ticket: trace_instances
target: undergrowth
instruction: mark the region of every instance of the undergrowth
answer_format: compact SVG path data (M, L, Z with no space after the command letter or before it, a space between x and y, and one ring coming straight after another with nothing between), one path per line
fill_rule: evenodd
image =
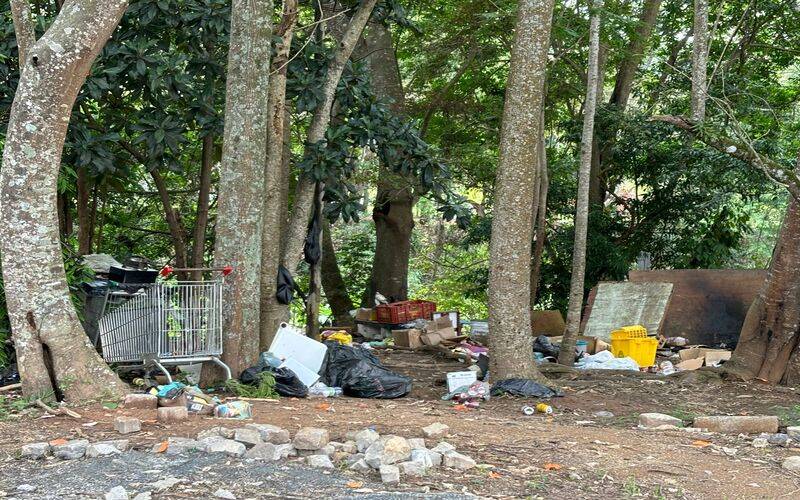
M248 385L234 379L228 380L225 385L225 388L237 396L242 397L270 399L278 398L278 394L275 390L275 379L272 373L265 371L259 375L259 383L256 385Z

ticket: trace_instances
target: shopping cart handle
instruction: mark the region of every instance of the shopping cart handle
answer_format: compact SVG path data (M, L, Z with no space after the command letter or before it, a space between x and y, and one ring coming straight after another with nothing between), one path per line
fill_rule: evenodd
M161 276L166 276L175 272L188 272L192 271L215 272L221 272L224 277L230 274L234 271L234 267L229 265L228 266L218 267L198 267L178 268L174 268L170 266L164 266L161 271Z

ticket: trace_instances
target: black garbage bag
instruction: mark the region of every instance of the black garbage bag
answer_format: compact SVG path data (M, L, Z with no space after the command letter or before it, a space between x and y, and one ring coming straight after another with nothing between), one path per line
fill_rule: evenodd
M336 342L324 342L328 348L325 362L320 373L324 383L330 387L341 387L345 395L361 398L369 398L390 399L402 397L409 393L412 387L412 379L386 369L374 354L363 348L342 345Z
M239 379L243 384L252 385L258 385L261 372L268 371L275 377L275 391L282 396L289 397L306 397L308 393L308 389L300 380L290 368L275 368L266 364L265 366L253 366L243 371L240 375Z
M548 337L544 335L539 335L535 340L533 346L533 351L542 353L546 357L552 357L557 359L559 355L560 347L551 343Z
M493 384L490 392L491 396L498 396L506 394L515 396L534 397L547 398L563 395L560 390L555 390L529 379L511 378L499 381Z

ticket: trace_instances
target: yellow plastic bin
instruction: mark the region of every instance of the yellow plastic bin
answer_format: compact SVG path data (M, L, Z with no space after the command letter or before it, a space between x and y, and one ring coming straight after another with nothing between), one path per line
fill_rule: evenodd
M611 351L616 358L629 357L635 360L640 367L649 367L655 364L656 353L658 345L658 340L647 336L647 331L642 325L636 325L632 326L627 326L611 332Z

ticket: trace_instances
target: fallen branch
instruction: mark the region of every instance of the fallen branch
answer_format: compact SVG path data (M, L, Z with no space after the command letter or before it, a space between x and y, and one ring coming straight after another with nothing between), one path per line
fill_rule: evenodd
M61 406L55 409L51 407L45 403L40 399L36 399L35 405L41 408L50 414L55 415L66 415L73 418L77 419L81 419L83 417L81 415L65 407Z
M16 384L5 385L7 386L0 387L0 392L6 392L17 389L21 388L21 383L14 383Z

